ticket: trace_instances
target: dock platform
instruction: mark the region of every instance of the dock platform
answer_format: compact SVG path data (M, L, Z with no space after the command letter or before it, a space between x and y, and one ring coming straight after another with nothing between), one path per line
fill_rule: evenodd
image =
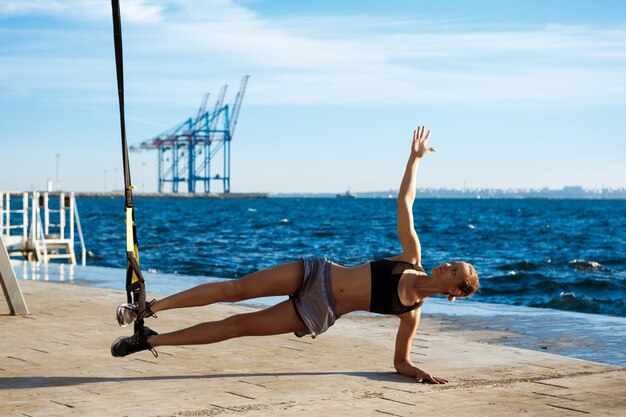
M394 372L392 361L397 318L354 315L343 317L326 333L314 340L287 335L232 340L213 345L158 348L159 358L145 351L122 359L110 356L110 343L120 335L129 335L132 329L117 326L114 314L116 305L125 301L125 292L49 282L19 280L31 313L27 316L11 316L0 292L0 412L2 416L281 416L542 416L626 416L626 368L516 348L482 343L481 339L493 338L492 334L447 331L435 320L425 316L414 340L412 355L416 365L451 381L445 385L419 384ZM165 332L202 322L250 311L253 307L232 304L218 304L206 307L162 312L157 319L147 319L147 324L159 332Z

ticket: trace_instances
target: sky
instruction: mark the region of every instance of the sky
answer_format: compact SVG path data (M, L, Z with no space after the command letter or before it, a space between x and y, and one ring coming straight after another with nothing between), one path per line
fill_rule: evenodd
M242 75L250 77L232 146L231 191L282 193L304 192L383 191L398 188L409 153L413 128L423 124L432 130L430 144L438 150L420 162L417 187L486 188L558 188L574 184L589 188L626 187L626 2L618 0L573 1L401 0L394 1L178 0L122 0L127 137L130 145L139 144L196 114L204 93L210 93L211 106L223 84L229 84L226 102L232 103ZM44 190L48 181L57 182L57 160L60 167L60 187L68 191L109 191L123 187L118 107L110 0L3 0L0 4L0 191ZM157 156L155 150L130 154L132 180L138 191L154 192L157 186ZM215 182L212 191L222 191Z

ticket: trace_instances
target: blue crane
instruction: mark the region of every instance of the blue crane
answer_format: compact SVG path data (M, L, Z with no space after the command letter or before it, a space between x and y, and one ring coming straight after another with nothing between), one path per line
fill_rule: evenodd
M227 86L222 87L214 107L211 111L206 110L209 94L204 95L200 106L196 115L169 129L150 140L144 142L137 146L131 147L130 151L151 150L157 150L158 158L158 193L165 192L165 185L171 183L171 192L179 193L179 184L187 183L186 191L193 194L197 192L197 183L202 183L205 194L211 192L211 181L222 182L222 189L224 193L230 193L230 181L231 177L230 162L231 155L230 148L239 115L249 76L245 75L242 79L239 90L232 105L224 104ZM214 163L221 169L222 173L211 174ZM223 156L223 161L217 161L220 151Z

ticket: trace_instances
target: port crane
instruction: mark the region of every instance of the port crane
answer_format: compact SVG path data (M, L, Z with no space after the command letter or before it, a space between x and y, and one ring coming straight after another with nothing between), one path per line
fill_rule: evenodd
M221 182L223 193L230 193L231 165L231 146L249 76L242 77L240 86L232 105L224 104L227 85L222 86L215 104L212 110L206 110L209 94L204 95L196 115L163 132L154 138L138 145L130 147L130 151L157 150L158 158L158 193L164 193L167 184L171 184L171 192L176 193L182 191L180 185L185 183L187 192L192 194L198 192L201 184L205 193L211 193L211 182ZM214 165L218 165L216 171L221 167L221 173L217 172L213 174ZM222 161L217 160L221 155Z

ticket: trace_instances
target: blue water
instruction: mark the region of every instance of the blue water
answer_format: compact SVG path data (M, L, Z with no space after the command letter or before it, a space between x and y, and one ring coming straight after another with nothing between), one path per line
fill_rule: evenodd
M481 278L481 291L474 297L474 301L548 308L626 317L626 201L570 200L465 200L425 199L416 201L414 208L415 223L422 245L422 262L427 271L442 262L464 260L474 264ZM239 278L256 270L307 256L325 256L343 265L354 265L375 259L396 255L401 249L396 236L396 208L394 199L289 199L277 198L256 200L176 199L135 198L141 266L144 270L171 274ZM88 265L125 268L125 237L123 200L119 198L82 198L78 202L86 242L90 253Z

